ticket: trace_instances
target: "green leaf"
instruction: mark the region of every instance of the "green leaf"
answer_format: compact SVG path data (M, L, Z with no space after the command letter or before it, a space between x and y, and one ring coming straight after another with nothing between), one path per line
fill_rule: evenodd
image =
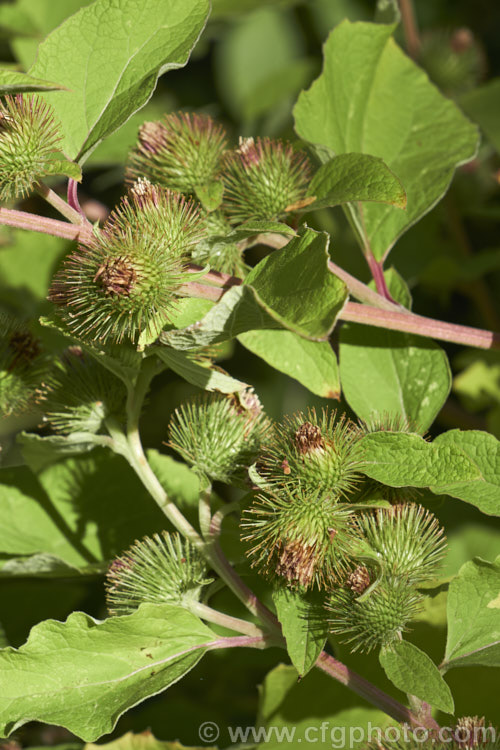
M479 87L461 95L459 99L459 104L464 111L473 121L477 123L495 149L500 153L500 78L496 78Z
M409 422L419 432L425 432L433 422L447 398L451 387L451 372L445 352L432 341L408 334L378 329L374 330L366 326L351 325L343 326L340 335L340 373L344 397L359 418L368 421L398 415Z
M461 431L457 430L452 430L438 436L433 443L439 450L450 449L463 452L477 472L475 477L466 482L450 481L444 478L431 486L431 490L437 494L448 494L475 505L484 513L491 515L500 516L500 441L490 434L476 430Z
M293 239L283 248L268 255L254 267L245 280L245 284L254 288L259 297L272 313L273 317L281 322L284 327L312 340L327 339L334 327L337 315L341 312L348 295L345 285L328 270L328 250L329 236L325 233L318 233L306 228L301 235Z
M64 88L64 86L44 80L36 78L21 72L12 70L0 70L0 96L4 96L8 94L12 95L18 93L23 93L55 90Z
M279 371L295 379L310 391L321 397L338 399L340 395L340 386L337 361L335 353L328 342L311 342L289 331L281 331L261 330L247 332L240 335L238 339L243 346Z
M438 669L428 655L411 643L403 640L394 644L391 648L382 649L379 656L380 662L388 677L397 688L428 703L435 708L450 714L454 713L454 701L449 687L443 678Z
M300 677L304 676L313 667L325 644L326 636L319 625L318 610L321 611L319 604L313 602L311 598L294 591L284 588L273 591L272 596L278 619L281 624L286 643L289 656Z
M278 234L292 238L296 235L296 231L291 227L285 224L278 222L259 220L252 220L242 223L223 238L230 243L236 243L255 235L264 234Z
M21 446L23 456L27 465L35 472L39 471L54 463L62 457L72 456L89 452L96 447L96 435L88 433L73 433L68 436L55 435L41 436L35 433L22 432L17 436L16 443Z
M298 676L297 671L293 666L283 664L279 664L267 674L264 681L259 687L259 704L258 709L257 724L260 725L269 720L282 703L286 695L293 685L297 683Z
M16 557L0 561L0 578L24 577L35 578L62 578L66 579L74 577L80 579L85 575L88 576L103 575L106 571L107 567L107 563L96 563L80 568L70 565L54 555L43 553L39 553L25 557Z
M124 459L98 447L90 454L62 460L39 468L36 475L25 466L0 470L0 553L13 557L26 556L43 553L55 556L67 564L82 569L92 563L108 560L122 552L136 539L166 527L166 519ZM198 479L186 465L150 450L147 457L172 500L186 513L196 508L199 494Z
M464 483L479 479L480 475L478 470L461 449L453 444L439 444L437 439L432 444L415 434L380 431L365 435L359 443L363 458L363 472L368 476L378 481L393 487L429 487L438 483Z
M96 0L58 26L39 47L36 61L30 69L30 75L49 80L57 79L69 91L48 93L43 96L54 107L56 118L61 121L63 136L63 150L68 157L82 164L94 148L108 135L115 131L135 112L147 103L155 88L158 76L184 65L205 24L209 10L208 0L165 0L160 4L155 0Z
M243 390L249 386L247 384L233 378L226 373L220 368L203 365L187 355L177 350L165 347L155 347L155 354L177 374L193 385L208 391L218 391L222 393L232 393Z
M406 208L406 194L403 186L398 178L387 166L382 159L360 153L340 154L321 166L313 177L308 189L308 196L316 196L316 201L303 210L304 212L354 201L382 202L394 205L400 208Z
M455 579L450 583L448 595L448 633L445 658L441 669L446 670L456 667L477 665L492 666L500 666L500 556L493 564L478 558L464 565Z
M164 331L160 336L160 342L177 349L191 349L233 338L249 330L285 328L307 339L316 341L326 339L333 329L336 319L347 299L346 286L328 270L328 234L306 229L285 246L266 257L251 271L242 285L230 288L201 321L180 331Z
M62 726L87 741L92 741L113 730L119 717L129 708L162 691L183 677L203 656L205 648L216 640L213 633L195 617L183 609L172 605L142 605L138 611L129 616L113 618L100 622L83 613L75 612L64 623L48 620L32 629L27 643L18 650L9 648L0 652L0 732L5 736L32 720Z
M207 185L200 185L195 187L195 194L205 210L210 212L216 210L221 204L224 190L224 186L222 180L215 180Z
M45 167L45 171L47 175L62 175L74 180L80 182L82 178L82 171L80 166L76 162L65 160L52 160Z
M33 232L21 230L15 230L8 238L12 241L3 247L0 256L0 275L1 283L16 290L16 298L18 303L26 297L24 305L30 317L34 315L42 302L46 298L55 267L67 247L67 243L63 240L47 234L37 234L35 242Z
M294 111L297 133L308 142L328 147L334 154L360 152L381 158L398 177L406 190L408 206L405 212L388 205L372 204L350 205L349 210L360 238L369 246L378 261L383 259L401 235L436 204L447 189L456 167L474 157L477 145L477 129L468 121L451 101L442 96L423 71L404 54L391 38L393 26L344 22L334 29L324 46L324 67L321 75L308 90L300 95Z

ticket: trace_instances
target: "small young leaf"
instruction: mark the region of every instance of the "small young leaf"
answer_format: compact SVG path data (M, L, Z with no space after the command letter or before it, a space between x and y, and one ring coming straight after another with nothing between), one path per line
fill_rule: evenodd
M70 158L82 164L96 146L108 135L115 131L148 101L155 88L158 76L184 65L205 24L209 10L208 0L165 0L160 4L155 0L95 0L56 28L39 47L37 59L29 71L30 75L49 80L57 79L68 91L47 93L43 96L52 105L63 130L63 151Z
M351 325L342 327L340 337L340 370L343 392L350 406L362 420L398 415L407 420L420 432L425 432L433 422L448 396L451 385L451 373L445 352L434 342L410 334L380 330L373 330L366 326Z
M223 195L224 187L221 180L215 180L209 184L197 186L195 189L196 196L206 211L215 211L221 204Z
M282 626L289 656L300 677L304 676L314 665L323 648L327 636L322 630L316 609L310 595L306 597L297 592L281 587L273 592L273 600L276 607L277 616Z
M64 623L48 620L34 627L26 644L17 650L8 648L0 652L0 733L5 737L31 720L63 726L86 741L92 741L113 730L119 717L128 709L152 695L156 695L183 677L203 656L206 646L216 640L214 634L194 616L179 606L165 605L143 605L130 616L111 618L100 622L81 612L74 612Z
M309 90L301 94L294 110L297 134L309 142L329 147L334 154L360 152L380 157L402 182L408 196L408 209L401 211L392 206L372 203L348 207L364 245L370 246L377 260L383 259L400 236L435 205L447 189L456 167L474 157L478 139L477 129L464 117L453 102L443 96L429 81L425 73L406 56L390 37L394 27L379 24L353 23L345 20L336 27L326 42L324 70Z
M80 182L82 178L82 171L80 166L74 162L66 160L52 160L45 167L45 172L49 175L62 175L74 180Z
M380 662L388 677L397 688L428 703L435 708L450 714L454 713L454 701L449 687L443 678L438 669L428 655L411 643L403 640L394 644L391 648L382 649L379 656Z
M448 615L448 633L445 658L441 669L446 670L456 667L479 665L500 667L500 557L493 563L476 558L462 566L457 577L449 585L447 609Z
M209 366L203 366L182 352L166 347L156 347L155 352L160 359L171 369L177 374L193 385L208 391L218 391L222 393L232 393L243 390L249 386L247 384L233 378L226 373L221 369Z
M237 337L242 345L276 369L295 379L310 391L320 397L338 399L340 395L340 386L337 359L334 351L328 342L311 342L289 331L281 331L262 330L245 332Z
M21 72L13 70L0 70L0 96L11 95L18 93L24 93L56 90L60 89L64 89L64 86L44 80L36 78Z
M308 188L308 195L316 197L316 201L304 209L304 212L354 201L380 202L391 204L400 208L406 208L406 194L403 186L398 178L387 166L383 160L366 154L358 153L340 154L321 166L315 174Z

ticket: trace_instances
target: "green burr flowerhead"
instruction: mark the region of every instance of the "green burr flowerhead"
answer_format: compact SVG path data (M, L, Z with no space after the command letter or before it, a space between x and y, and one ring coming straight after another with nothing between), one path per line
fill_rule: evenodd
M56 150L60 140L60 136L49 105L37 96L19 94L15 96L6 96L0 104L0 201L24 197L31 192L37 181L46 175L48 163Z
M358 516L357 523L359 528L384 570L391 575L400 576L413 585L417 585L436 576L446 551L446 541L443 530L433 514L421 506L411 503L395 505L386 509L380 509Z
M324 410L318 416L313 408L304 413L300 412L275 425L258 462L258 472L274 486L284 486L312 492L318 490L335 499L347 496L355 489L361 477L359 472L362 467L361 455L357 444L359 433L355 425L343 416L338 417L336 413Z
M321 492L307 493L300 489L293 491L284 489L273 494L259 495L245 514L242 524L242 539L250 545L247 554L254 568L271 580L282 580L292 587L329 589L338 581L344 578L351 560L350 552L357 537L351 509L348 505L334 502L330 495Z
M282 220L289 213L301 206L306 197L307 186L310 179L310 164L304 152L294 152L291 144L267 138L241 138L237 149L227 154L225 158L224 185L224 207L232 222L239 223L248 220Z
M208 115L181 113L165 115L163 121L147 122L140 128L137 146L130 154L126 175L128 180L132 181L141 177L146 177L152 182L174 191L191 194L195 192L196 188L208 184L217 178L220 172L222 156L226 147L226 135L223 126L216 124Z
M333 592L327 606L329 632L339 636L344 641L352 645L350 650L368 652L377 647L388 646L398 640L403 632L407 630L407 624L420 612L422 597L406 580L387 576L381 577L370 593L350 576L346 581L347 588L341 588ZM375 581L376 575L368 571L367 579Z
M159 335L175 305L175 297L186 277L185 271L191 247L203 237L203 228L198 212L193 203L181 196L150 184L147 180L139 180L132 188L129 194L113 212L101 231L97 232L86 244L70 255L55 278L50 289L49 299L58 306L70 331L82 339L104 343L119 343L126 338L136 344L141 334L151 337Z
M42 354L40 343L23 324L8 316L0 314L0 413L3 417L22 412L34 407L38 402L48 377L48 370L46 361Z
M56 364L50 387L46 389L43 402L44 420L56 432L67 436L75 432L98 433L103 429L105 420L111 417L121 419L124 414L126 392L123 384L108 370L101 365L92 357L83 353L79 347L71 347Z
M181 455L184 460L203 476L226 483L245 481L247 468L254 462L267 427L267 422L260 403L254 392L250 390L228 395L217 393L205 394L182 405L174 412L169 427L169 446Z
M190 600L198 600L203 586L212 581L206 577L207 567L202 556L191 543L181 539L179 535L164 531L136 542L132 547L111 563L106 576L106 596L108 609L111 615L124 615L132 613L144 602L156 604L170 602L180 604Z

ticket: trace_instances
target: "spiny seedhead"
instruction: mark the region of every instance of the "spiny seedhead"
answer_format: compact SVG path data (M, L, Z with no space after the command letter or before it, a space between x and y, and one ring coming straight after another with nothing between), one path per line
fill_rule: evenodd
M300 489L293 492L283 488L279 493L258 496L246 512L242 525L242 540L251 543L247 553L253 567L271 580L283 579L291 587L330 589L336 582L344 578L351 560L350 553L357 538L351 510L348 505L332 502L331 496L322 492L306 493Z
M48 298L60 307L65 321L72 333L85 340L118 343L126 338L136 344L140 333L147 332L150 336L159 335L175 304L175 296L186 277L185 269L191 247L201 239L204 230L194 204L180 196L141 180L134 184L129 194L112 213L102 230L98 232L83 246L70 255L52 283Z
M381 566L388 574L402 577L412 586L436 577L446 551L446 539L442 528L433 514L421 506L413 503L397 504L387 509L377 509L357 517L357 523L360 531L376 555Z
M48 162L56 150L60 140L60 136L50 107L39 96L18 94L14 96L6 96L0 104L0 200L24 197L31 192L36 182L46 175Z
M123 384L92 357L83 353L79 347L71 347L57 363L50 387L45 390L43 404L44 420L57 432L66 436L76 432L85 432L95 434L101 431L107 418L114 417L119 419L123 418L126 393Z
M305 197L310 176L310 165L305 153L293 150L291 144L267 138L240 138L239 147L225 156L225 170L223 176L225 186L224 207L231 220L236 224L249 220L277 220L283 218L298 207Z
M18 321L6 315L0 314L0 415L8 416L28 410L38 403L43 388L48 379L48 369L46 360L43 356L40 343L33 335L28 328Z
M146 177L152 182L177 192L192 194L197 187L203 186L216 179L220 172L222 155L226 147L226 135L222 126L215 123L208 115L181 113L166 115L162 121L145 123L139 130L138 144L130 154L126 177L130 182L140 177Z
M260 402L252 391L228 395L217 393L205 394L179 407L173 414L169 428L169 446L176 451L203 476L227 483L238 481L243 482L246 476L246 470L253 463L260 448L267 424Z
M351 644L351 650L367 652L377 647L387 646L399 640L401 634L407 630L406 625L420 612L422 599L421 595L404 580L387 576L381 578L371 592L360 599L359 594L351 589L341 588L333 592L327 606L329 632L339 636L347 643ZM375 574L371 573L370 578L375 580Z
M188 600L198 600L203 586L212 581L206 578L207 568L203 558L193 545L183 539L177 534L171 534L164 531L138 541L126 552L111 563L106 576L106 596L108 609L111 615L125 615L134 611L144 602L156 604L169 602L182 604Z
M333 411L329 413L324 409L318 417L314 409L309 409L306 414L300 412L275 425L268 441L258 461L258 470L265 479L275 486L299 487L306 492L319 490L337 500L354 490L361 475L362 462L358 444L359 432L353 423Z

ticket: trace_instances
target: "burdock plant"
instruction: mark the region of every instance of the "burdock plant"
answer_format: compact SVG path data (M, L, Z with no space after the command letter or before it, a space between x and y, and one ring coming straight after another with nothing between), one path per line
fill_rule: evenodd
M268 138L242 138L237 149L227 154L225 158L224 183L225 187L224 200L224 207L231 220L236 223L252 220L281 220L301 206L301 202L305 200L310 174L309 162L305 153L293 150L291 144Z
M6 96L0 104L0 201L24 197L29 194L40 179L51 172L50 164L60 140L59 132L50 107L37 96L18 94L14 96Z
M186 277L185 271L190 248L203 236L203 227L198 211L192 202L177 194L153 185L146 180L141 180L133 185L129 193L112 213L102 230L96 230L93 236L68 257L52 284L49 297L59 308L65 322L72 333L83 339L101 342L120 342L127 339L137 344L142 333L149 339L158 336L175 305L175 297Z
M273 493L259 494L245 513L242 523L242 540L248 544L247 553L254 568L271 580L282 580L292 587L330 589L345 576L356 537L356 530L351 509L348 504L339 504L331 494L319 490L307 492L299 488L292 491L286 488Z
M304 413L300 412L275 424L258 461L258 472L274 486L284 486L311 492L318 490L336 500L352 492L361 478L362 460L360 451L357 443L359 435L356 426L342 415L338 416L335 411L328 412L324 409L318 417L313 408Z
M106 596L108 608L111 614L116 615L128 614L136 610L144 602L156 604L168 602L182 604L190 600L198 600L203 586L210 583L211 579L207 578L207 566L203 557L189 542L185 541L177 534L164 532L136 541L134 545L111 563L106 576Z
M106 419L111 417L123 420L126 394L124 387L111 373L93 358L83 352L80 347L70 347L56 363L50 385L45 391L42 407L44 414L44 420L55 432L65 435L81 432L98 434L105 426Z
M50 371L39 341L24 324L6 315L0 314L0 414L8 416L22 412L37 404L48 381Z
M215 393L197 398L180 406L173 414L169 427L169 445L203 477L228 483L235 482L244 482L247 470L258 454L267 426L267 422L260 402L252 391L228 395Z
M166 115L162 121L147 122L140 128L137 146L130 154L126 175L132 181L145 176L152 182L174 191L190 194L194 194L197 188L203 187L217 178L221 170L223 153L226 147L226 135L221 125L215 123L208 115L200 114L181 113Z

